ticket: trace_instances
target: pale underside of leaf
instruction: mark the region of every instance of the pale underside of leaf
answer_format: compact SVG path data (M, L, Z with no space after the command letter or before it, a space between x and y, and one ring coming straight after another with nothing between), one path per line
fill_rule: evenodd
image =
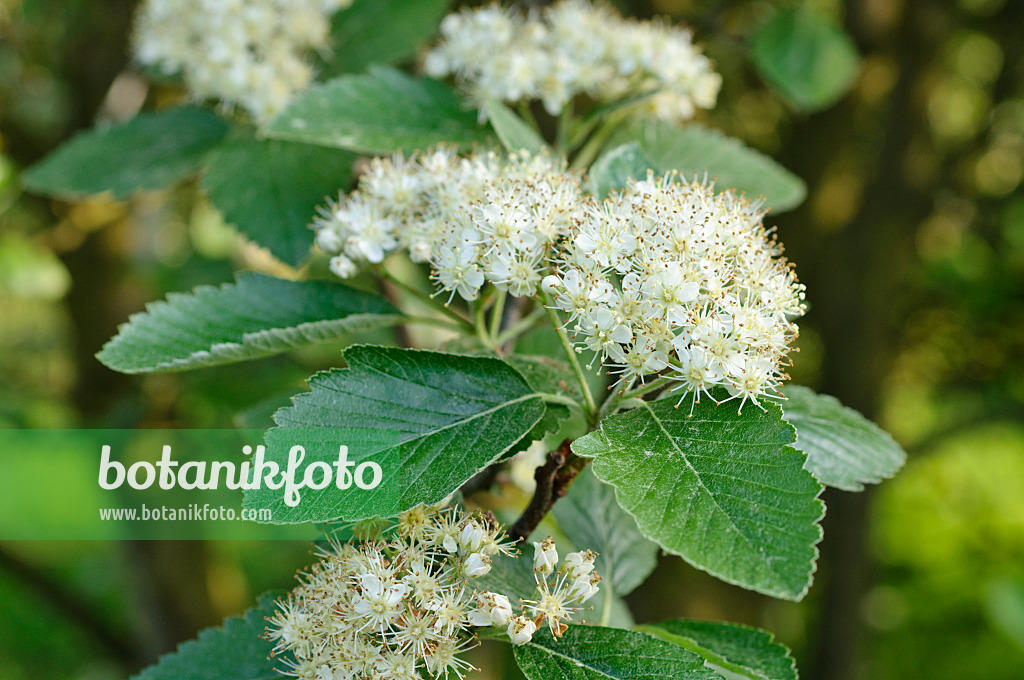
M632 516L618 505L613 487L600 481L588 468L576 477L566 496L554 506L553 511L562 531L578 550L590 549L598 553L596 567L603 580L602 589L607 589L619 596L627 595L642 583L656 566L658 547L640 533Z
M97 356L105 365L124 373L175 371L258 358L312 344L334 340L347 333L364 331L401 322L403 317L398 310L379 297L333 282L294 282L252 273L242 273L235 282L216 287L202 286L190 293L172 293L163 301L149 304L145 312L133 315Z
M791 385L784 389L787 400L783 405L784 418L797 429L797 439L794 447L807 453L807 468L822 484L849 491L862 491L865 484L875 484L891 477L903 466L907 455L889 434L854 410L846 407L833 396L816 394L806 387Z
M792 209L804 201L807 187L800 178L767 156L716 130L693 123L681 128L653 121L640 121L623 127L615 135L609 145L614 150L614 145L635 142L657 172L678 171L684 179L715 179L715 187L720 190L732 189L744 193L751 199L762 199L773 212L780 212Z

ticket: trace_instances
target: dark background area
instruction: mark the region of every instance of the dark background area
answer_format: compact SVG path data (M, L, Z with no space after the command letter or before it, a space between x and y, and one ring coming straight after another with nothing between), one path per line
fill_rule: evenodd
M633 16L669 16L692 27L725 78L717 108L702 119L772 156L808 182L809 198L798 210L770 217L808 290L809 312L803 322L792 378L860 410L890 431L910 453L909 464L895 479L863 494L826 491L828 510L816 583L802 604L779 602L717 582L674 558L665 558L649 582L629 598L638 622L678 616L732 620L766 627L793 648L803 677L812 680L964 679L1013 680L1024 677L1024 101L1024 3L1013 0L824 0L805 3L840 20L862 53L861 69L852 91L834 106L815 114L797 113L763 84L745 56L750 35L781 2L649 1L616 3ZM225 226L192 185L116 203L100 198L72 205L21 194L18 174L81 128L125 116L161 97L130 73L126 42L133 3L120 0L1 0L0 5L0 427L224 427L260 417L260 403L302 389L302 379L337 356L335 345L262 362L185 374L129 377L110 372L92 357L128 315L168 292L226 280L238 267L281 267ZM123 678L227 614L241 612L266 588L291 587L292 573L308 561L308 546L289 543L7 543L0 545L0 678Z

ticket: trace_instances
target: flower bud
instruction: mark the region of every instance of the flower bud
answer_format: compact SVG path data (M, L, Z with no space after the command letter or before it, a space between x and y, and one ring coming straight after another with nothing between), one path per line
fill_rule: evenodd
M477 523L471 520L463 527L460 537L460 542L463 548L469 551L478 551L482 544L486 536L485 530Z

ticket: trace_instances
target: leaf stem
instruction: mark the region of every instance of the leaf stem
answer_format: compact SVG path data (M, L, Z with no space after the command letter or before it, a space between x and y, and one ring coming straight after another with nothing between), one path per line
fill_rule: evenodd
M565 354L580 386L584 399L584 412L590 425L596 425L598 410L585 375L572 345L565 330L562 325L556 311L550 304L550 299L546 293L542 293L543 297L544 308L558 336Z
M496 301L491 312L490 327L490 333L491 343L496 347L500 347L501 343L498 342L498 337L501 327L505 304L507 296L507 291L503 290L498 292Z
M631 390L625 392L621 395L623 399L638 397L651 393L673 382L671 378L663 375L652 381Z
M581 406L578 401L567 396L550 393L538 393L538 396L542 397L543 400L548 403L553 403L562 404L570 407L581 408Z
M474 321L473 326L478 339L485 348L495 349L492 340L487 330L487 326L485 316L487 305L484 300L478 298L470 303L472 308Z
M603 124L596 130L582 147L569 166L574 169L584 169L589 167L596 158L616 128L619 122L618 117L612 116L605 120Z
M557 153L562 154L566 153L572 127L574 123L574 108L573 101L570 99L564 106L558 118L555 146Z
M380 265L375 265L374 268L379 276L393 283L405 292L420 300L434 309L448 317L458 324L462 330L469 332L473 332L473 324L465 317L449 307L438 302L431 296L413 287L401 280L385 269Z
M540 306L499 334L497 341L499 345L503 345L509 341L528 331L542 318L546 315L544 308Z
M633 389L613 395L606 399L600 408L599 415L601 419L616 412L620 408L629 401L634 400L662 388L673 381L668 377L664 375L650 382Z

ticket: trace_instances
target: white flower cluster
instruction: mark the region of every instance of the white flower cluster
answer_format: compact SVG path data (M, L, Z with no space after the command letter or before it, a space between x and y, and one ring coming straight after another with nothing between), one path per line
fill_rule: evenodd
M743 404L777 392L797 329L794 319L803 314L804 288L781 253L781 247L763 224L762 207L731 192L716 193L710 183L684 181L672 174L636 182L601 203L581 190L580 178L546 156L478 154L463 159L446 148L407 158L376 159L362 178L358 190L325 208L316 222L318 245L333 256L330 268L341 277L353 276L361 262L379 263L390 252L404 247L414 261L432 263L436 282L447 292L473 301L487 282L518 297L537 294L539 287L568 318L567 325L628 387L644 377L665 372L697 400L722 386Z
M332 13L350 4L352 0L144 0L136 17L134 44L135 55L139 62L168 74L180 74L188 88L197 99L218 99L226 105L244 107L258 122L264 122L281 110L295 94L307 88L313 79L313 70L306 58L311 50L326 49Z
M722 81L709 60L693 43L691 32L659 23L627 20L605 6L594 6L587 0L564 0L524 17L494 5L449 15L441 25L441 43L426 56L424 67L428 74L437 77L452 75L477 99L491 98L509 102L540 100L548 112L555 116L578 94L584 93L603 101L616 101L638 94L655 93L636 104L646 113L674 123L692 118L697 108L713 108Z
M475 300L486 281L516 296L533 295L541 281L553 244L566 235L579 219L583 198L579 176L566 170L564 163L542 155L532 156L524 152L507 157L485 152L465 158L443 148L408 158L375 159L360 180L359 189L322 209L314 224L320 249L335 255L329 264L333 272L344 279L355 274L360 263L380 263L387 253L403 247L414 261L432 263L438 284L453 297L456 292L466 300Z
M784 376L782 366L798 329L793 320L804 312L804 290L763 221L764 210L730 191L716 194L709 183L682 181L672 174L659 178L649 174L647 180L633 183L601 204L589 203L580 228L566 244L556 273L545 277L541 288L568 317L567 323L600 358L614 365L627 387L639 379L664 371L697 400L716 386L724 387L743 404L775 391Z
M268 639L275 642L274 653L288 656L286 674L305 680L348 680L358 678L420 680L422 670L434 677L453 673L460 678L473 667L459 655L477 644L473 627L494 626L505 628L513 644L526 644L545 619L555 635L561 634L577 607L596 593L599 577L593 573L594 553L570 553L556 571L557 555L550 540L536 544L535 574L538 600L521 604L522 612L517 616L507 595L474 589L474 580L489 572L493 555L515 553L499 525L481 515L469 515L457 509L419 506L402 514L390 539L352 543L333 542L269 621Z

